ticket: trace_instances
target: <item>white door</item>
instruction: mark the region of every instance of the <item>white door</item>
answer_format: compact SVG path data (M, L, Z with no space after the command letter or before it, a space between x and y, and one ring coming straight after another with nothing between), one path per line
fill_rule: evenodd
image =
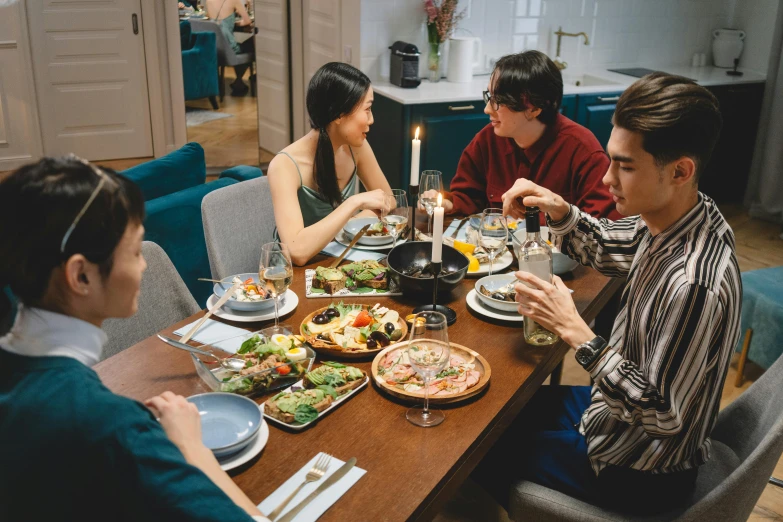
M140 0L27 0L36 87L43 139L44 155L61 155L72 152L91 161L153 156L146 72L141 21Z
M326 63L342 61L340 52L341 36L341 29L340 0L304 0L302 21L303 41L302 47L303 57L303 85L305 90L315 72ZM304 133L310 129L309 120L305 107L303 111L304 121Z
M259 147L275 153L291 143L290 95L288 42L289 38L288 23L288 2L284 0L256 0L254 4L255 22L258 32L255 36L257 81L258 119Z

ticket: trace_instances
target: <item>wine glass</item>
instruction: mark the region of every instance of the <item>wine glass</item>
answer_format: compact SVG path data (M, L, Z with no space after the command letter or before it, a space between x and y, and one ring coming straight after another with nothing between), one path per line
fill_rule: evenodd
M393 248L395 247L397 238L401 232L405 229L408 222L408 208L407 195L406 191L398 189L392 189L391 193L385 195L385 207L381 212L381 218L383 222L393 239Z
M279 326L279 297L285 293L293 281L293 269L289 250L286 244L278 242L265 243L261 248L261 253L259 265L259 273L260 281L271 295L274 301L275 324L273 328L268 329L268 336L280 333L286 333L284 329Z
M486 250L489 260L489 275L492 275L493 262L497 254L505 248L508 236L507 221L503 214L502 209L496 208L488 208L483 211L478 230L479 245Z
M406 418L412 423L418 426L425 427L435 426L443 422L445 416L442 411L430 411L429 406L429 383L441 371L446 367L450 359L450 354L447 327L447 319L442 313L434 311L425 311L417 314L413 320L407 354L411 366L424 381L424 407L414 407L409 409L406 414Z
M441 192L443 189L442 172L434 170L426 170L422 172L420 180L420 202L428 215L428 233L432 234L432 218L437 201L437 194L428 194L429 191Z

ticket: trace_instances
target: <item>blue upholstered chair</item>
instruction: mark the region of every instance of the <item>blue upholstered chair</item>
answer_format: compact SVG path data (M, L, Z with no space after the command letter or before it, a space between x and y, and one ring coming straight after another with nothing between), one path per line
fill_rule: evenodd
M197 281L201 277L209 277L211 273L201 214L201 203L204 196L210 192L238 182L230 178L223 178L204 184L199 185L149 201L146 203L145 240L157 243L166 253L193 296L200 305L204 306L212 291L212 283Z
M147 201L174 193L195 186L204 184L206 180L206 168L204 150L200 144L192 142L166 155L120 172L124 176L133 181L141 188L145 201Z
M220 93L218 82L218 64L216 34L209 32L193 32L189 21L180 21L180 28L183 80L185 96L185 100L194 100L208 97L213 109L218 109L217 97Z
M741 337L735 350L741 351L735 385L740 386L742 382L745 363L748 358L766 370L783 354L783 266L745 272L741 274L743 286L743 301L741 319Z
M239 165L228 169L222 172L219 177L221 178L232 178L240 182L246 181L260 177L264 175L264 172L260 169L261 168L243 165Z

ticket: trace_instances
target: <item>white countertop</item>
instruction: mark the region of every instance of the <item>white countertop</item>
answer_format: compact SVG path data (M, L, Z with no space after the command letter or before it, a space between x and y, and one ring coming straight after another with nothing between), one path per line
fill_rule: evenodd
M436 84L425 80L416 88L409 89L397 87L384 80L372 83L374 91L402 104L421 104L475 101L481 99L483 91L487 89L490 75L474 76L472 83L451 83L443 79ZM639 78L612 72L605 69L592 68L583 70L569 69L563 70L564 84L564 95L616 92L621 92ZM713 67L659 66L646 67L655 70L659 70L693 79L703 86L729 85L764 82L766 78L764 74L738 69L743 72L744 76L730 76L725 73L728 69ZM576 86L571 83L576 78L581 78L586 75L592 77L593 83L598 83L595 78L607 80L607 83L587 86Z

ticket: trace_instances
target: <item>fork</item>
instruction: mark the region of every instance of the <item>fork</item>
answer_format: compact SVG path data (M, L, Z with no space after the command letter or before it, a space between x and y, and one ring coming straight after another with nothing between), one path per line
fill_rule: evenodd
M306 484L320 480L324 476L332 457L328 454L322 453L321 455L314 465L306 475L306 480L295 489L278 507L267 516L270 520L274 520L280 515L282 511Z

